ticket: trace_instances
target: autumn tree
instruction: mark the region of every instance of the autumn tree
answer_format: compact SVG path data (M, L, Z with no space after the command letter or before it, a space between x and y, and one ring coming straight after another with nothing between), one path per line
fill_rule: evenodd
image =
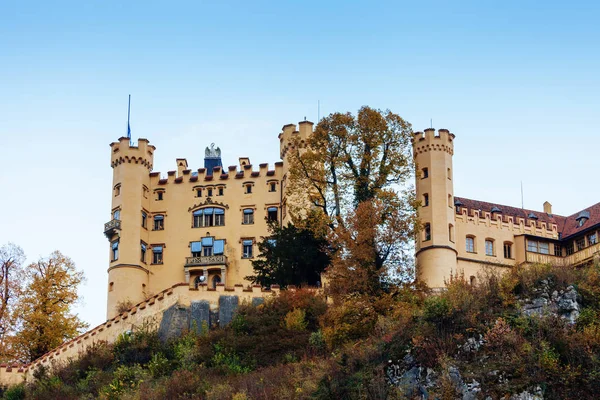
M330 260L328 242L324 237L316 235L312 230L291 224L282 227L275 222L269 224L270 235L262 238L258 243L259 255L252 263L255 274L246 278L254 283L266 286L277 284L284 288L290 285L301 286L307 285L315 287L321 280L321 274L329 264Z
M21 360L28 361L36 359L65 341L75 337L83 330L87 328L87 324L74 315L72 309L78 300L77 288L84 279L83 272L77 270L72 260L56 251L49 256L31 264L24 268L24 275L25 289L15 308L15 313L17 324L17 331L14 337L14 347Z
M22 264L25 259L23 250L19 246L9 243L0 247L0 357L4 359L10 356L10 350L6 339L11 330L13 323L12 319L14 304L21 291L22 275Z
M343 280L334 285L340 289L347 288L346 293L356 290L376 293L384 287L384 278L404 276L411 265L407 257L416 221L414 192L408 183L414 172L411 148L412 126L398 115L391 112L373 109L365 106L355 116L350 113L334 113L322 119L317 125L313 134L304 144L299 139L291 145L288 191L293 198L306 198L307 191L312 218L306 218L306 202L298 201L287 203L295 223L300 223L304 220L327 231L329 238L336 250L330 270L332 279ZM369 286L361 289L354 284L359 281ZM316 209L321 219L313 216Z

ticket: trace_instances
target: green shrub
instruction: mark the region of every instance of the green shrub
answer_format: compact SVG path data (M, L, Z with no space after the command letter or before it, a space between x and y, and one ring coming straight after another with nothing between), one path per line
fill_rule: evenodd
M12 386L7 389L4 393L2 399L7 400L21 400L26 398L26 393L24 384L20 384L18 385Z

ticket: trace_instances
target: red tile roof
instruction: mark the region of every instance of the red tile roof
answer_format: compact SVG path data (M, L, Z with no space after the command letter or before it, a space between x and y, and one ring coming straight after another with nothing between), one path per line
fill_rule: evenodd
M510 216L531 221L530 214L537 216L537 222L544 222L547 224L556 224L558 231L563 239L576 235L590 228L600 224L600 202L567 217L554 214L548 214L542 211L537 211L519 208L498 204L475 200L459 197L455 197L455 203L458 202L462 203L461 207L466 208L471 212L475 210L491 213L493 208L495 207L501 210L500 214L505 217ZM589 219L579 228L577 219L583 210L589 212Z

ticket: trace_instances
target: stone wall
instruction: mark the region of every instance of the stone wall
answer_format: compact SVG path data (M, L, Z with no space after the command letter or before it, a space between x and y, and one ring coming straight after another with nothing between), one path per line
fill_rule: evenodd
M114 342L122 333L133 330L138 326L145 325L158 329L159 335L164 340L178 335L186 329L200 329L205 322L208 326L223 326L230 322L238 306L245 303L256 305L262 303L265 298L278 295L280 289L276 286L271 290L264 290L259 286L245 288L240 285L230 288L220 285L211 290L205 284L196 289L191 289L187 283L181 283L171 287L134 306L102 324L63 344L29 364L25 365L0 365L0 385L13 385L32 378L35 370L41 365L51 367L77 357L94 343L102 341Z

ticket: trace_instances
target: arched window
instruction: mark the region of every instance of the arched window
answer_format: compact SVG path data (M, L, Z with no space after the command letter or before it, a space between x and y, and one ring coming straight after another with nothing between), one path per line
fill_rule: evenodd
M452 242L454 242L454 228L453 224L449 224L449 240Z
M421 178L423 179L428 178L429 174L428 176L428 168L423 168L422 171Z
M452 195L450 194L448 194L448 207L452 208L453 206Z
M473 236L467 236L466 239L466 251L470 253L475 253L476 251L475 241L475 237Z
M429 206L429 194L425 193L424 195L423 193L423 207L425 207Z
M249 208L243 210L243 222L241 222L245 225L252 224L254 223L254 210Z
M224 209L215 207L209 207L207 208L200 209L193 212L193 228L205 227L216 226L224 226Z
M212 283L213 289L216 289L216 286L221 283L221 277L219 275L215 275L212 280Z
M205 277L202 275L198 275L194 280L194 287L197 288L198 288L198 286L205 283Z
M510 242L504 242L504 247L503 245L504 253L504 258L510 259L514 258L512 256L512 243Z
M431 228L429 223L428 223L424 225L424 241L428 241L431 240Z
M494 240L489 238L488 237L485 241L485 251L487 256L495 256L495 251Z

